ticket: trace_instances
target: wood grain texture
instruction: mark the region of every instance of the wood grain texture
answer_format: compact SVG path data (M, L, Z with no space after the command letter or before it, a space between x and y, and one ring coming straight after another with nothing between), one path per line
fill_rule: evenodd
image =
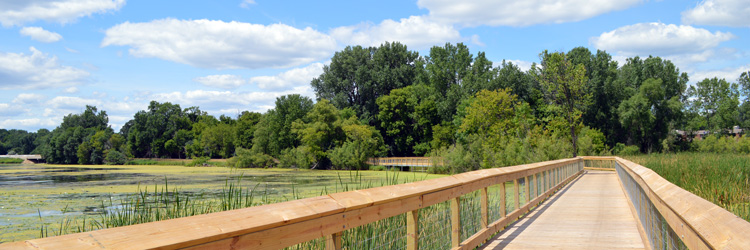
M588 171L582 177L560 191L532 211L522 219L514 223L507 229L479 249L646 249L638 231L638 225L629 208L628 201L619 186L616 173L610 172Z

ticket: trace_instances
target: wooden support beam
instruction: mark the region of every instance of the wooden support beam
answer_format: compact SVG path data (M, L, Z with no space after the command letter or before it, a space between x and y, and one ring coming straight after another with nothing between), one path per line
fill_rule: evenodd
M418 244L419 234L418 236L419 228L419 221L418 217L419 211L418 209L407 212L406 216L407 218L407 250L418 250L419 248Z
M532 179L528 176L526 176L525 178L524 176L525 189L526 203L529 203L531 200L531 194L530 189L531 191L530 179Z
M514 199L514 210L516 210L520 208L520 202L519 198L520 188L519 184L518 179L515 179L513 180L514 184L514 188L515 192Z
M342 248L342 232L339 232L326 236L326 250L341 250Z
M461 237L460 212L460 197L457 197L451 200L451 222L452 232L451 230L452 246L454 248L459 247L461 242L460 235Z
M500 201L500 209L499 214L500 212L500 218L505 217L507 213L506 208L506 195L507 197L506 191L506 187L505 189L506 184L507 183L503 182L498 185L500 185L499 189Z
M481 206L481 224L482 228L486 228L488 225L488 219L489 221L488 214L488 188L486 187L482 189L481 190L481 202L480 200Z

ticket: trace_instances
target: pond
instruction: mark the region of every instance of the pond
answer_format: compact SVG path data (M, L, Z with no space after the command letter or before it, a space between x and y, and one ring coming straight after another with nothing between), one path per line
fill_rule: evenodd
M401 183L440 177L443 175L432 175L421 173L365 171L340 171L273 169L240 169L217 167L156 166L56 165L39 164L33 165L0 165L0 242L16 241L40 237L40 228L44 225L53 229L66 218L97 217L109 209L117 209L119 202L143 190L161 190L168 186L168 190L178 190L180 194L185 194L204 199L209 199L219 193L229 183L238 183L244 188L252 188L257 186L256 192L261 192L277 200L288 200L354 189L380 186L395 182Z

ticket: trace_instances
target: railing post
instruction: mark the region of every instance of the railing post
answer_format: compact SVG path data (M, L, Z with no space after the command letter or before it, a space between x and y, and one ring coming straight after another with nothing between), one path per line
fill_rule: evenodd
M419 221L418 219L419 209L407 212L407 250L419 250L418 243Z
M342 241L341 236L342 238L342 232L338 232L331 235L327 235L326 238L326 250L341 250L342 248Z
M535 198L539 196L539 190L537 174L536 173L532 175L532 181L534 184L533 188L534 192L534 196L533 197Z
M506 187L506 182L502 182L500 185L499 189L500 197L500 218L501 218L505 217L507 213L506 212L506 190L505 185Z
M531 194L530 189L531 191L530 178L531 180L530 176L525 176L524 178L525 186L526 200L526 204L529 204L531 200Z
M461 229L460 220L460 197L457 197L451 200L451 222L452 230L451 234L452 242L452 248L459 247L461 241L460 236Z
M481 224L482 228L487 228L488 226L488 188L486 187L481 190Z
M519 207L520 202L519 200L520 186L518 180L519 179L514 179L514 191L515 189L514 204L515 204L514 209L515 210L519 209L520 205Z

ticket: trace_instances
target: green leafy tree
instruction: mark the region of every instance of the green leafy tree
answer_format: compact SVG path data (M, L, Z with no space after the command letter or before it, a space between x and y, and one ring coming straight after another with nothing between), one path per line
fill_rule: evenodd
M108 117L105 111L99 111L95 106L86 106L86 110L80 114L70 114L64 117L62 123L50 133L49 142L48 140L49 147L45 149L42 153L48 163L74 164L79 163L78 151L81 144L90 141L91 137L99 131L112 129L108 127ZM83 159L87 162L91 159Z
M151 101L147 110L140 111L135 114L133 119L120 130L127 140L127 144L128 152L137 158L146 157L169 157L176 152L165 147L167 141L172 140L176 132L182 129L189 130L197 117L191 119L190 115L183 111L178 104L172 104L168 102L162 103ZM200 112L196 107L192 112ZM182 145L175 145L179 147Z
M545 95L552 105L559 105L560 109L568 124L570 134L570 140L572 145L573 157L577 156L577 141L576 128L579 124L583 109L589 101L590 95L585 90L587 81L585 73L585 67L581 64L574 65L565 53L560 52L554 53L549 53L546 51L540 55L542 61L541 68L536 71L537 76L545 91Z
M439 117L435 99L431 88L425 85L419 84L399 89L395 89L388 95L380 97L377 101L380 111L378 115L378 119L382 130L385 135L386 142L390 149L390 155L395 156L404 156L423 155L430 151L430 143L432 140L432 127L439 124Z
M387 42L378 47L364 48L360 46L348 47L334 54L329 65L324 66L322 75L312 80L311 84L316 93L317 99L326 99L339 109L351 107L362 120L374 123L378 110L375 102L378 97L389 94L391 90L404 87L412 84L421 67L417 66L418 53L409 51L406 46L397 42L391 43Z
M283 150L296 147L300 144L296 134L292 132L293 123L299 119L302 119L312 109L313 104L311 99L297 94L292 94L277 98L275 104L275 108L263 115L257 125L254 134L252 149L254 153L264 154L276 157L280 156Z
M705 79L688 88L687 94L689 100L690 111L699 115L693 117L689 123L695 130L700 129L708 129L714 131L720 131L725 129L729 129L738 124L739 112L738 108L739 102L739 92L737 84L730 83L723 79L713 78L709 79Z

